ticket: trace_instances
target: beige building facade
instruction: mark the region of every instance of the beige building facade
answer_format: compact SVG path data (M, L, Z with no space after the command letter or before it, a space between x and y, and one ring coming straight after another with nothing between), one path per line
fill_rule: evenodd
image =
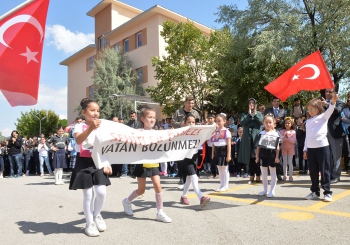
M156 86L155 72L151 62L152 57L166 55L165 47L166 43L160 34L162 30L162 23L168 20L176 22L187 22L187 18L160 6L156 5L145 11L140 10L124 3L114 0L103 0L90 10L87 14L95 19L95 43L82 48L81 50L59 63L68 67L68 71L67 116L68 122L72 122L78 114L75 110L82 98L89 97L93 94L93 90L92 81L94 60L96 56L104 47L109 46L115 48L122 48L133 62L135 71L139 74L140 82L144 88L151 86ZM194 25L202 31L204 35L209 35L212 29L193 21ZM159 106L153 106L157 111L157 115L161 115Z

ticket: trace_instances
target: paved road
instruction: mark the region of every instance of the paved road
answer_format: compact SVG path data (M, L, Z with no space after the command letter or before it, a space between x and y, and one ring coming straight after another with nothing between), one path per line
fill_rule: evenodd
M85 222L82 210L82 191L68 191L68 178L64 186L56 186L52 176L39 177L35 176L25 177L18 179L0 179L0 191L1 195L0 204L0 244L177 244L181 243L190 244L349 244L350 212L350 179L348 174L343 173L342 182L332 185L333 194L333 203L327 203L320 201L309 201L302 198L309 193L310 180L308 176L294 176L295 182L278 183L275 197L271 199L255 195L262 190L262 184L250 185L246 184L249 179L230 177L230 191L218 195L212 191L218 187L218 180L211 180L201 177L199 185L203 192L211 197L211 202L202 210L199 205L199 201L191 190L189 197L190 206L184 206L179 203L181 193L177 188L178 179L162 177L162 185L164 189L164 210L174 220L169 225L155 221L156 211L154 193L150 180L144 197L133 202L134 216L130 218L124 214L121 202L129 193L137 187L137 181L131 178L122 179L111 178L112 185L107 188L107 199L102 214L107 224L107 230L98 237L94 238L87 237L84 233Z

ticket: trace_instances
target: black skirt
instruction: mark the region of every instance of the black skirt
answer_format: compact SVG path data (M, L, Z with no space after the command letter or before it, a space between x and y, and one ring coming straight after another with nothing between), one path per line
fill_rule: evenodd
M101 169L96 169L95 165L92 159L93 158L80 157L78 152L76 159L76 163L72 173L71 176L69 188L70 190L85 189L91 188L92 186L97 185L107 185L105 186L111 185L111 183L108 176L103 172L103 168Z
M137 177L144 178L150 177L158 175L160 175L159 167L146 168L142 166L144 165L142 164L136 164L136 167L134 168L133 175Z
M198 153L197 153L193 155L192 159L188 158L186 158L183 160L182 160L180 165L178 165L179 167L179 171L181 175L179 176L188 176L195 175L196 173L198 157Z
M59 149L58 151L54 152L53 160L52 165L53 163L53 168L67 168L66 158L66 154L65 149Z
M220 166L227 166L230 164L226 161L227 151L227 146L215 146L214 153L213 164Z
M259 157L261 159L262 167L276 167L275 159L276 157L276 150L267 149L263 148L260 148Z

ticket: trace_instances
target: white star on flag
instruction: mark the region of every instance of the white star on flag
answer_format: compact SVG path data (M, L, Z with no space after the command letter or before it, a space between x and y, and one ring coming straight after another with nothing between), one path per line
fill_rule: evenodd
M32 52L26 45L26 53L23 53L19 55L27 57L27 64L31 61L33 60L34 62L38 63L37 59L34 57L39 53L37 52Z
M292 79L292 81L296 80L297 78L298 80L300 75L294 75Z

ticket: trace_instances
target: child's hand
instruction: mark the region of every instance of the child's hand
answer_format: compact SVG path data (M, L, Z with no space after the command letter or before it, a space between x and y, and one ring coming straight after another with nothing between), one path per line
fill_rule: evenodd
M231 156L227 156L226 158L226 162L230 162L231 160Z
M257 163L259 163L259 158L260 157L256 156L255 161Z
M112 170L111 166L106 166L103 168L103 172L108 175L111 175L112 174Z
M307 152L305 150L303 153L303 159L306 160L307 160Z
M275 159L275 163L278 164L280 163L280 161L278 157L276 158Z
M99 127L101 123L101 120L97 119L98 120L93 120L92 124L90 124L90 127L93 129L95 129Z
M334 105L338 99L338 94L335 92L334 92L332 97L331 104Z

